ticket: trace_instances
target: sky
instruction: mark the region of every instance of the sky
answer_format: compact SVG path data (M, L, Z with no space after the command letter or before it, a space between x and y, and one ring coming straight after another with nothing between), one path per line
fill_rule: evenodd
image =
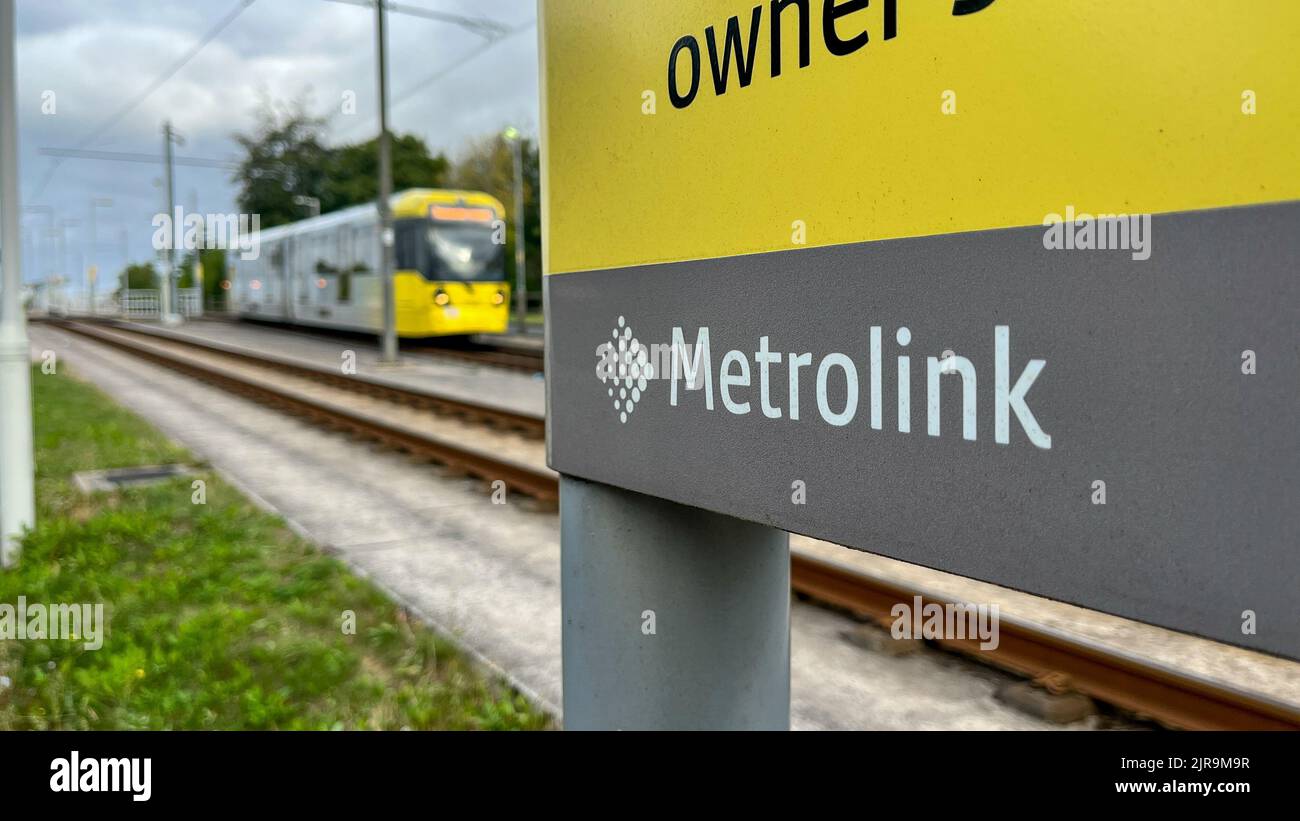
M97 264L102 282L114 278L126 263L153 260L153 216L165 210L162 164L51 158L40 150L66 148L162 155L162 123L169 119L185 141L176 155L233 161L240 155L232 134L251 131L263 102L284 104L303 99L311 112L327 117L330 142L353 142L373 137L378 131L373 9L327 0L17 0L19 128L24 280L39 280L54 272L64 275L73 291L85 286L87 266ZM402 5L494 20L517 32L489 46L481 36L458 25L390 11L388 18L390 129L421 136L433 151L456 157L471 139L513 125L534 136L539 123L537 45L534 0L400 0ZM187 212L235 213L237 188L228 169L176 166L175 199ZM247 7L193 59L98 137L94 132L154 84L223 19L247 2ZM66 238L62 254L49 235L51 225ZM344 112L345 96L355 100L355 113ZM91 240L91 211L97 240Z

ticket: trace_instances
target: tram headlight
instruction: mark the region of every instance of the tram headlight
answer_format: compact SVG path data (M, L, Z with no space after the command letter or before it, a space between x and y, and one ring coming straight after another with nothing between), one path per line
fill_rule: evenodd
M433 298L434 303L439 306L447 306L450 302L450 297L448 293L441 289L435 291Z
M499 290L492 295L492 305L501 305L505 302L506 298L505 292L503 290Z

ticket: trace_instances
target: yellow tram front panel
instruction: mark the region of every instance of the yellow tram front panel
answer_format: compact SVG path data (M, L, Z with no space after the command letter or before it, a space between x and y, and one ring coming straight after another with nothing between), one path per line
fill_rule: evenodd
M504 282L476 282L444 281L431 283L415 271L397 271L394 277L397 329L400 337L420 337L485 333L505 333L508 329L511 288Z
M510 287L506 284L504 270L505 208L496 198L478 191L412 190L397 198L392 213L398 229L398 258L402 257L402 230L428 230L419 264L424 270L417 270L414 264L398 264L393 277L399 336L413 337L507 332L509 323Z

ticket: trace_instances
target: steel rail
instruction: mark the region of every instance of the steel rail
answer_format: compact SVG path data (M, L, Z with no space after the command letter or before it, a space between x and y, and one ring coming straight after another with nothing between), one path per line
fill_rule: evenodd
M981 650L979 638L934 640L936 644L1032 679L1053 690L1072 690L1171 727L1183 729L1300 730L1300 711L1282 704L1271 702L1151 663L1004 617L999 621L999 646L992 650ZM921 595L923 604L934 603L941 607L956 602L919 593L915 590L802 554L792 553L791 581L796 592L871 619L884 626L893 621L891 610L896 603L913 604L914 596Z
M530 351L514 346L489 342L477 342L473 348L458 348L438 345L423 347L407 345L401 349L402 356L431 360L448 359L476 365L484 365L530 373L544 372L544 357L540 351ZM205 315L205 321L214 321L238 324L242 321L252 322L263 328L271 328L282 334L291 334L318 340L330 338L339 338L340 331L326 327L316 327L286 324L267 319L251 318L247 320L219 314ZM118 327L124 327L130 323L117 323ZM151 329L143 332L160 331L160 329ZM355 338L354 334L344 338Z
M534 438L544 438L546 421L543 417L461 399L429 391L406 388L387 382L347 374L323 367L318 367L274 356L252 353L239 347L151 328L147 329L120 322L111 321L106 324L112 329L185 345L239 359L258 366L272 367L290 374L334 387L405 405L462 418L494 428L512 430Z
M982 651L979 638L934 640L937 645L1034 680L1053 690L1072 690L1170 727L1186 729L1300 730L1300 710L1048 630L1003 617L999 625L999 647ZM179 357L174 358L74 323L56 323L60 326L217 385L408 452L426 456L484 478L500 478L519 491L553 504L559 497L558 475L531 466L496 460L488 454L460 449L387 425L372 418L287 395ZM891 609L899 602L911 606L916 596L942 607L955 602L793 551L791 555L792 588L796 593L886 626L892 619Z
M272 388L181 356L175 356L78 323L56 322L57 326L246 397L325 425L376 441L388 447L441 463L451 469L491 481L500 479L511 489L547 503L558 503L558 478L551 472L397 426L372 416Z
M532 373L544 371L544 363L542 355L498 348L472 349L438 348L421 349L406 348L403 354L427 358L449 358L480 365L487 365Z

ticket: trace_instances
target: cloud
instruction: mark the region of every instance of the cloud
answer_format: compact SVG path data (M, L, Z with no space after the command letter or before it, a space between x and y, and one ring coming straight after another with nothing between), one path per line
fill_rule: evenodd
M188 51L213 25L235 7L237 0L161 4L150 0L18 0L18 98L24 203L52 206L57 218L82 221L66 230L69 251L62 259L42 236L48 220L37 213L23 215L29 240L24 267L28 280L53 270L82 273L92 256L108 277L115 274L127 260L151 259L151 216L162 209L161 166L82 160L63 160L38 199L33 198L54 162L38 152L41 147L74 147ZM249 129L260 100L310 99L314 111L330 114L330 138L347 142L370 138L377 129L373 11L324 0L258 0L187 65L91 147L106 150L159 154L162 121L169 118L187 140L181 154L232 159L238 151L231 134ZM532 28L484 52L481 37L452 25L389 13L390 97L415 91L392 107L392 129L419 135L435 150L455 154L469 140L512 123L534 134L538 123L536 30ZM233 211L236 189L222 169L176 168L176 202L206 211ZM530 22L536 13L532 1L405 0L444 12L488 17L511 26ZM114 207L97 211L99 240L92 255L88 226L89 200L98 196L113 197ZM358 112L351 116L335 113L345 91L355 92ZM43 92L55 92L56 114L42 114ZM440 80L426 86L418 83L441 70ZM120 249L120 231L126 230L127 252Z

